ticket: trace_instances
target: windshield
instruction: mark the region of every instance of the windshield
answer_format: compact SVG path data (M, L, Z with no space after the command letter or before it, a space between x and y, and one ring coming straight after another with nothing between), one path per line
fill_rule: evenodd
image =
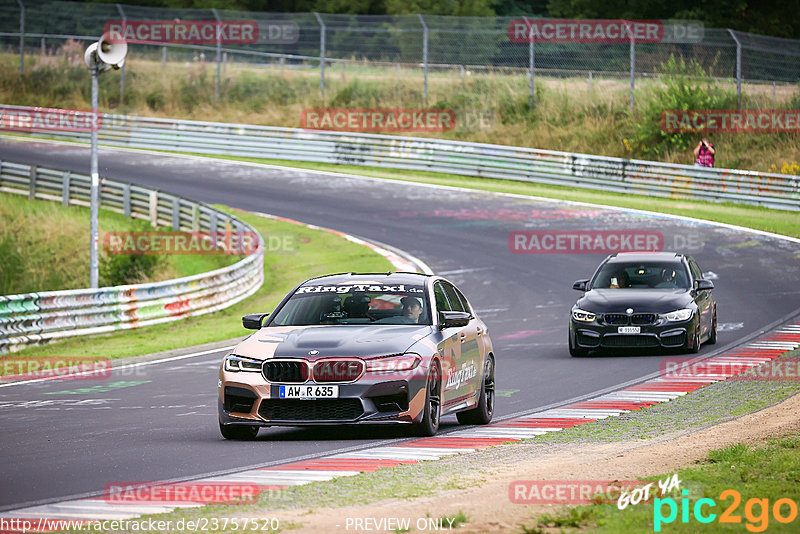
M605 264L592 281L591 285L592 289L603 288L625 289L630 288L634 289L649 288L672 289L676 288L689 289L689 279L682 263L676 262L628 263L615 262Z
M300 287L278 311L270 322L270 326L335 325L404 324L432 324L429 301L423 286L414 286L406 284L389 285L368 283L349 283L334 285L309 284Z

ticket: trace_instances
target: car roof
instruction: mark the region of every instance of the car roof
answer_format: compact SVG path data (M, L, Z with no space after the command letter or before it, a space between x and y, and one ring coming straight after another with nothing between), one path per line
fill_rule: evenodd
M340 273L311 278L300 285L313 285L323 283L328 284L355 283L353 282L369 283L373 282L379 284L401 284L424 285L427 279L430 279L432 275L408 272L357 273L352 272L348 273Z
M616 253L609 256L608 263L617 263L640 262L644 263L653 262L680 262L684 255L679 253L671 252L636 253L635 253Z

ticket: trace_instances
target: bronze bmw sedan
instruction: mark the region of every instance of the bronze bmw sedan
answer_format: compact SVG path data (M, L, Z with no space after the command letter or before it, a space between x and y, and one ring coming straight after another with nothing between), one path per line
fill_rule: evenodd
M440 277L413 273L345 274L316 277L300 284L284 298L273 313L243 316L244 327L257 330L226 355L219 370L218 405L220 431L226 439L254 439L260 427L388 423L410 425L417 435L435 435L442 416L455 413L461 424L487 424L493 419L495 358L486 325L480 320L463 294L450 282Z

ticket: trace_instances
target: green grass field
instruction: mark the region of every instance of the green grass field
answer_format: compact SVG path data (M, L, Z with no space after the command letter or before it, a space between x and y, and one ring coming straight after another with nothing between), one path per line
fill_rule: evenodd
M241 323L241 316L248 313L271 312L280 299L298 283L310 277L333 273L354 271L371 272L385 272L393 269L388 260L364 246L353 243L335 234L290 223L266 218L244 212L229 210L222 206L216 206L230 212L250 224L267 240L272 236L278 236L281 242L290 245L284 250L266 251L264 265L265 282L257 293L226 309L206 315L183 319L177 322L108 334L75 338L52 344L27 348L18 354L34 357L67 355L74 356L99 356L111 358L120 358L179 348L246 335Z
M0 295L5 295L55 290L84 288L89 286L89 208L74 206L64 207L60 203L46 200L28 200L25 196L8 193L0 193L0 290ZM192 275L220 268L238 261L238 256L214 256L174 255L158 257L150 275L129 279L127 283L151 282ZM103 251L102 238L106 232L152 229L141 221L134 222L120 214L109 210L100 210L99 221L101 261L110 260L110 256ZM101 286L110 283L101 276Z

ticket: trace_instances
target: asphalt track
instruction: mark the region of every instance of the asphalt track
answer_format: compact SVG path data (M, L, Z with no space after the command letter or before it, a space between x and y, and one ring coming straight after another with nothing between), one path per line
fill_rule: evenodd
M718 346L704 346L701 355L730 346L794 311L800 298L800 245L766 236L706 224L601 207L579 206L477 192L427 187L406 183L336 176L297 170L240 165L220 160L198 160L167 155L100 149L100 174L114 179L136 183L207 202L287 217L390 244L414 255L461 287L490 328L497 357L498 417L550 405L645 376L658 370L661 355L637 356L619 355L573 360L566 351L568 309L580 294L571 289L573 280L589 277L604 254L514 254L509 249L509 233L516 230L658 230L664 235L664 248L690 252L714 279L720 329ZM100 491L108 483L185 479L211 473L285 461L404 437L398 429L387 427L324 428L316 429L271 428L262 430L256 442L226 442L219 436L216 420L216 380L220 352L118 371L105 380L51 381L0 388L0 473L0 511ZM89 149L71 145L0 141L0 158L88 173ZM448 418L442 432L455 425L454 418Z

